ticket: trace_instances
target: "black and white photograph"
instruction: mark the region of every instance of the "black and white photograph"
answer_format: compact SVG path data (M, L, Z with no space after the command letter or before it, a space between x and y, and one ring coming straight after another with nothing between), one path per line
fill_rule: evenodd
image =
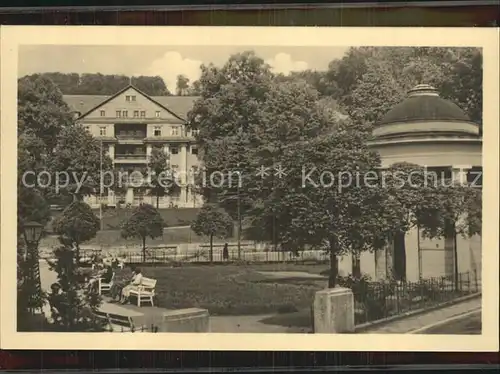
M127 38L134 30L118 27L112 32L101 28L99 40L89 28L53 28L45 40L33 30L10 27L11 36L17 34L15 50L1 51L14 63L2 68L2 174L10 178L2 178L2 327L9 325L9 334L39 333L62 340L67 333L84 334L86 341L165 341L165 332L206 341L225 334L229 346L249 333L298 342L334 334L338 348L343 340L375 343L381 337L397 351L400 335L432 350L431 340L445 338L465 348L468 338L491 348L481 339L498 333L498 268L486 267L498 262L498 115L498 70L486 76L486 68L499 63L494 30L482 30L462 40L447 29L448 40L427 29L419 43L404 44L403 35L395 43L379 44L384 34L366 29L350 46L347 30L327 44L313 42L302 29L294 46L292 34L285 44L261 32L241 43L231 29L189 31L183 45L170 29L156 39L144 26L144 36ZM486 301L494 315L485 317ZM14 292L14 267L18 276Z

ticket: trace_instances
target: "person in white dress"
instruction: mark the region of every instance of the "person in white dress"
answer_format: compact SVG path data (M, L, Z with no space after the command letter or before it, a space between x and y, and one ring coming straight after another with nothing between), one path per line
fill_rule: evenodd
M121 303L124 304L128 302L130 297L130 291L134 289L135 289L141 285L143 276L140 269L135 267L134 271L134 275L130 283L122 289L121 296Z

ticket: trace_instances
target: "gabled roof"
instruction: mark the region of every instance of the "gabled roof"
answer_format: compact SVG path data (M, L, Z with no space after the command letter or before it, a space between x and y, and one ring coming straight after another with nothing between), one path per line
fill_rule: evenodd
M194 102L199 97L193 96L150 96L131 85L129 85L111 96L103 95L64 95L63 97L65 101L72 110L80 113L79 118L83 117L102 106L130 88L169 112L176 117L184 121L187 119L187 113L192 109Z

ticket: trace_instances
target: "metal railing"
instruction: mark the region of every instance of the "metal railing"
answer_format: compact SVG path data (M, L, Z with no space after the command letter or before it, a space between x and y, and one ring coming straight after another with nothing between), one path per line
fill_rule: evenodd
M140 154L115 154L115 159L143 159L147 158L147 154L146 153L142 153Z
M130 132L132 133L122 132L118 132L120 133L115 133L116 138L119 139L143 139L147 137L147 134L145 133L138 133Z
M423 279L416 282L375 282L362 279L345 279L338 282L343 286L351 288L354 294L355 310L355 323L360 324L380 320L420 309L426 309L471 294L479 292L481 287L476 273L460 273L456 285L452 276Z
M244 248L239 258L237 250L229 249L228 257L224 258L222 248L213 249L212 263L237 262L254 262L258 263L275 262L290 262L294 263L311 262L325 262L329 261L328 255L320 251L304 251L296 255L291 254L288 252L275 251L249 250L248 247ZM198 250L179 253L176 246L170 246L163 249L147 249L145 261L143 261L143 255L142 251L127 251L118 253L117 256L122 259L128 264L154 264L156 265L178 263L210 263L210 252L208 248L201 247ZM92 251L87 250L81 252L81 263L90 263L93 255Z

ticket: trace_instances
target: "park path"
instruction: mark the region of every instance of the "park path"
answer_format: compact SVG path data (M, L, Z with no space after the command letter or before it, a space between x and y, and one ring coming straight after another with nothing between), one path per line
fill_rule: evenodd
M408 333L440 321L473 311L481 308L481 296L456 304L422 314L409 317L386 324L378 326L375 326L364 331L361 333L382 334L396 333L400 334L404 333Z
M307 329L303 328L296 328L274 325L265 324L259 321L274 315L268 315L226 316L210 316L210 332L215 333L308 333Z

